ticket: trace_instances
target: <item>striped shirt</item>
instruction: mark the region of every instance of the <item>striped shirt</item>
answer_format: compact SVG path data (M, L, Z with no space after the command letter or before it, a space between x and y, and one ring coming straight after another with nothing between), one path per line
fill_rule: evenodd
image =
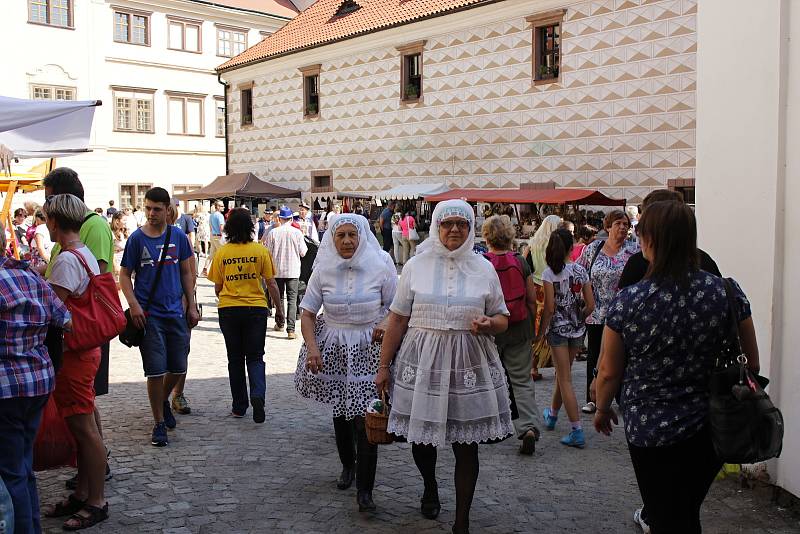
M28 268L27 263L0 257L0 399L47 395L54 389L54 369L44 343L49 325L62 327L71 319L68 310L45 280Z

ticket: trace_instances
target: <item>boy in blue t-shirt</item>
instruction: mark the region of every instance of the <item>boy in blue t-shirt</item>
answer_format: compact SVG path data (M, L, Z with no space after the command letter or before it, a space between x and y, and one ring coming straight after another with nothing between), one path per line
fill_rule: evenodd
M155 447L168 445L167 429L176 427L176 421L170 409L168 398L180 375L186 374L189 346L189 328L195 327L199 319L194 299L193 253L187 237L179 227L171 226L170 240L166 243L167 221L167 210L170 200L168 191L156 186L145 194L146 223L128 238L120 267L120 285L130 307L131 319L137 327L146 331L139 348L148 385L148 394L155 422L151 442ZM163 256L163 264L157 288L152 291L158 266ZM188 310L185 317L182 297L186 298ZM135 285L131 280L135 272ZM152 301L147 301L153 292Z

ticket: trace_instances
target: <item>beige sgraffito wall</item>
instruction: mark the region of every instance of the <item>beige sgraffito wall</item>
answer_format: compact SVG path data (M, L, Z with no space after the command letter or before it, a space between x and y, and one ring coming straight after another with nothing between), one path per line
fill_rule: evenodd
M520 183L554 181L558 186L599 188L605 193L638 202L653 188L663 187L677 179L695 178L696 0L609 0L574 2L546 0L509 0L395 28L225 72L222 76L229 84L229 172L249 171L278 184L309 190L312 171L331 170L336 191L381 191L402 183L446 183L453 187L516 188ZM562 72L558 84L532 84L532 30L525 17L555 9L566 9L562 33ZM400 54L395 47L425 39L423 103L407 105L400 102ZM319 119L303 118L301 67L321 63ZM239 84L254 82L254 126L240 127Z

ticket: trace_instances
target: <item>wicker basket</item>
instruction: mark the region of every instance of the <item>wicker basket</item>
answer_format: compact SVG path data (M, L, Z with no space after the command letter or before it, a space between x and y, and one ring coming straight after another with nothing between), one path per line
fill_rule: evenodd
M383 408L381 413L374 413L366 412L365 423L367 438L370 444L376 445L383 444L389 444L393 442L393 435L387 432L388 418L388 406L386 399L385 392L381 392L381 397Z

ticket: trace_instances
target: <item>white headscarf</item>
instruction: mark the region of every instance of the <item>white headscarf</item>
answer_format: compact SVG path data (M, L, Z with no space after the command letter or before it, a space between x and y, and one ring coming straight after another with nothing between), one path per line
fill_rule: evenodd
M551 235L558 227L561 224L562 220L558 215L548 215L542 222L541 224L529 241L529 246L531 250L542 250L547 247Z
M475 218L473 208L463 200L449 200L438 203L433 212L429 238L416 247L416 255L412 260L418 257L432 257L436 256L456 260L457 268L466 274L472 274L486 272L485 267L490 264L482 257L473 252L475 236ZM441 242L439 235L439 226L442 221L451 218L459 218L469 221L469 234L466 240L458 249L451 251Z
M329 214L327 230L324 235L314 262L314 270L321 269L344 269L349 268L379 271L382 265L389 263L393 265L391 258L381 247L375 236L370 230L368 221L365 217L351 213L339 214ZM352 257L348 259L343 258L336 249L334 242L334 235L337 228L345 224L350 224L356 227L358 232L359 242L356 250Z

